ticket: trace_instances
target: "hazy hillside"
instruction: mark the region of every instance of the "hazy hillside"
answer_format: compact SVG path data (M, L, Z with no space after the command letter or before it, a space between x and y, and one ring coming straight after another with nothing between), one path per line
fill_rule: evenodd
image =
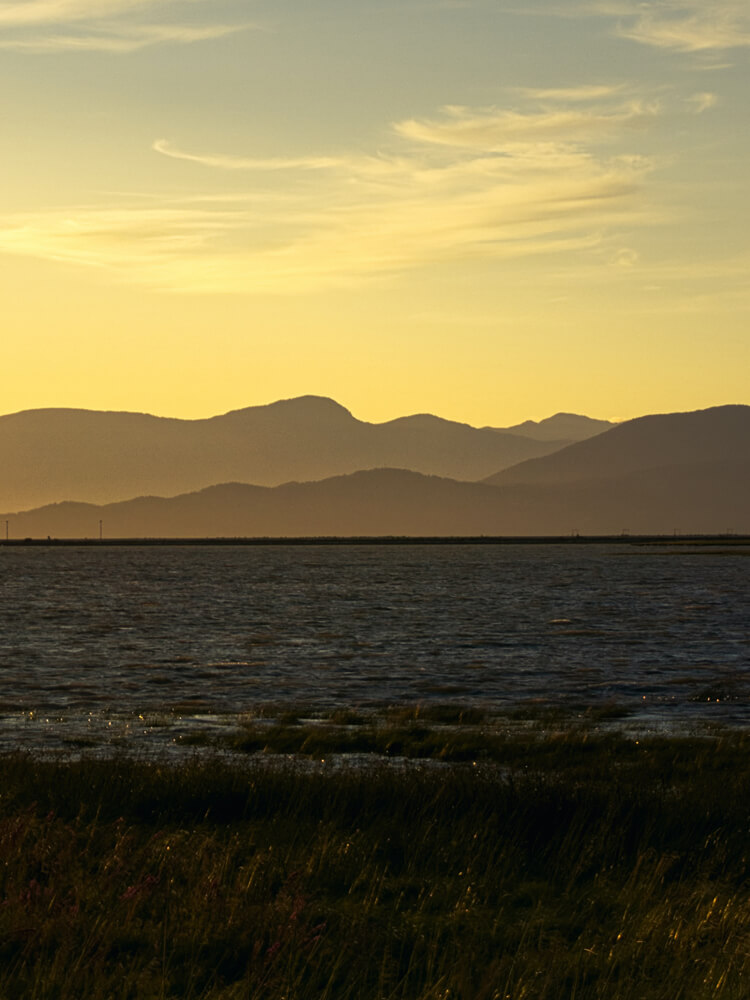
M232 483L169 499L146 497L101 507L75 503L57 504L11 518L13 536L97 537L100 518L108 537L351 535L436 534L473 533L488 524L497 525L495 509L500 494L493 487L426 476L406 470L380 469L309 483L290 483L274 488Z
M281 469L293 463L316 470L352 462L384 466L386 455L396 453L416 464L470 468L496 455L495 441L508 451L523 441L426 416L406 418L381 425L364 425L332 401L304 398L197 422L167 421L136 415L58 411L57 423L51 424L48 412L36 416L36 432L45 429L47 462L21 461L20 450L9 465L27 474L29 490L45 472L53 479L71 473L63 458L73 453L75 478L67 480L69 495L78 500L105 488L100 478L108 471L116 481L110 491L123 490L149 476L171 482L200 475L225 483L196 491L175 489L170 500L151 495L99 507L81 502L58 503L25 513L5 513L11 537L97 537L101 519L106 536L472 535L652 533L750 531L750 406L728 406L690 413L649 416L624 423L546 457L520 463L479 483L388 467L272 487L235 483L226 469ZM73 450L68 435L75 426L98 457L86 465L86 449ZM16 418L27 430L34 421L22 414ZM160 457L167 471L155 468Z
M567 447L545 457L526 461L497 473L483 481L491 485L506 486L513 484L541 484L554 485L620 477L642 470L716 462L744 462L750 458L750 406L730 405L692 412L645 416L619 424L599 435Z
M137 414L64 409L25 411L0 418L0 509L20 510L67 499L99 503L126 499L143 494L174 495L229 481L241 481L261 485L275 485L293 480L319 480L368 468L397 467L463 480L477 480L522 460L547 453L567 443L543 441L421 415L374 425L357 420L348 410L329 399L309 396L231 412L211 419L188 421Z
M381 469L310 483L290 483L273 489L230 483L170 499L147 497L102 507L73 503L57 504L24 514L8 516L12 537L97 537L101 518L105 537L179 537L409 535L544 535L646 533L750 531L750 461L706 463L642 470L612 479L550 485L512 485L502 488L430 477L408 471Z
M557 413L551 417L538 421L528 420L522 423L506 428L498 429L506 433L518 434L541 441L559 441L566 440L571 443L589 438L615 426L614 422L594 419L581 415L566 413Z

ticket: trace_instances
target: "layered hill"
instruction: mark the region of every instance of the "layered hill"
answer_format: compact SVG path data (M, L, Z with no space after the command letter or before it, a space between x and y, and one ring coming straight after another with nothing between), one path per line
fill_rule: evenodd
M650 470L605 482L551 486L511 486L502 488L425 476L405 470L372 470L318 482L289 484L271 488L229 483L173 498L146 497L103 506L66 502L8 516L12 538L98 538L100 520L104 538L359 536L593 535L622 533L646 534L747 532L750 528L750 462Z
M639 418L538 460L524 462L480 482L468 482L401 469L380 468L309 482L291 482L274 487L228 483L168 498L150 496L104 505L65 501L18 514L0 514L0 522L7 519L12 537L98 537L100 521L105 537L186 537L491 535L648 534L749 532L750 528L750 407L731 406L690 413Z
M551 417L538 421L528 420L516 425L501 429L504 433L520 434L540 441L555 441L566 440L572 442L583 440L605 431L616 425L610 421L593 419L582 415L567 413L557 413Z
M12 517L11 523L15 537L97 537L100 519L106 537L185 537L411 535L431 535L472 534L489 524L499 526L496 508L499 492L493 487L428 476L405 470L379 469L308 483L291 483L273 488L231 483L172 498L142 497L130 501L102 506L65 502Z
M573 439L537 440L532 436L488 428L482 429L428 415L415 415L376 425L360 421L332 399L308 396L235 411L205 420L167 419L142 414L64 409L30 410L0 418L0 510L21 510L67 499L102 504L148 494L170 496L232 481L272 486L293 480L312 481L372 468L396 467L459 480L477 480L529 458L547 454ZM595 422L577 429L594 434L599 428Z
M728 405L697 411L644 416L614 426L602 434L570 445L542 458L527 460L484 479L487 484L501 486L525 484L558 486L597 480L611 480L650 470L655 476L660 469L703 465L707 463L741 463L750 459L750 406Z
M619 528L637 533L750 531L750 406L729 405L692 412L650 415L618 424L600 435L573 444L543 458L527 460L483 480L508 495L524 496L529 518L534 524L574 523L584 532L613 532Z

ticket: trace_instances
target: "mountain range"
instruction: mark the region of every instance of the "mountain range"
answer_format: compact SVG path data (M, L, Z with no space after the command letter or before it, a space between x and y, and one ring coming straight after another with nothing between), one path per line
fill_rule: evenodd
M294 480L315 481L372 468L401 468L458 480L475 481L529 458L541 456L606 429L610 423L564 414L513 429L477 428L425 414L410 416L375 425L357 420L348 410L329 398L307 396L239 410L203 420L181 420L131 413L60 409L31 410L0 417L0 510L22 510L66 499L103 504L147 494L171 496L226 482L243 482L270 487Z
M566 414L512 428L475 428L425 415L374 425L362 423L333 401L305 397L201 421L165 421L136 414L96 414L85 411L33 411L0 419L0 462L16 471L12 482L3 473L2 494L56 488L58 501L25 512L0 515L12 528L12 537L97 537L100 520L106 537L420 536L617 534L746 532L750 527L750 406L731 405L693 412L646 416L614 425ZM168 496L139 495L132 483L160 474L153 449L164 459L164 482L189 476L191 455L196 478L214 476L217 469L248 468L256 458L261 472L223 478ZM23 480L20 438L27 443L57 420L56 439L64 455L76 457L75 493L65 492L65 463L58 455L45 475L52 448L51 437L35 462L33 451L26 451L26 467L35 466ZM297 481L272 484L294 462L308 471ZM210 441L235 442L236 456L229 445L211 458ZM499 443L500 464L487 474L495 438ZM97 505L85 496L108 493L117 499ZM88 429L86 442L69 439L73 427ZM398 454L400 468L389 467L388 456ZM338 463L347 466L344 473L327 474ZM27 436L11 434L14 419ZM524 451L525 446L546 448L546 454ZM520 460L508 460L513 448Z

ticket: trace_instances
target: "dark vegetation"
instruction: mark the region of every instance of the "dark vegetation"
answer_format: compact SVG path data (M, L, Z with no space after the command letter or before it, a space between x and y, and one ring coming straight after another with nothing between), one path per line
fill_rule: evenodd
M566 733L571 725L571 714L563 709L518 708L509 715L499 716L479 708L437 703L429 705L402 706L382 709L373 712L340 709L327 713L312 713L304 707L267 705L245 721L227 741L233 750L252 753L293 755L313 759L339 754L440 761L447 763L470 762L474 763L495 762L517 767L529 760L556 759L557 748L554 742L537 738L551 723ZM622 717L628 712L617 704L604 704L584 712L577 724L580 736L590 724ZM196 734L189 742L204 744L211 740L204 734ZM528 723L528 739L519 739L519 731Z
M439 719L403 709L371 732L403 732L401 749L421 745L420 760L372 758L358 765L265 755L195 757L183 764L119 759L41 759L21 754L0 757L0 996L5 1000L116 998L408 1000L522 1000L699 1000L750 996L750 737L740 733L645 739L599 732L595 726L518 728L482 757L481 720L442 710ZM354 738L370 724L353 715L311 726ZM439 751L450 728L474 744L476 759ZM303 734L312 728L290 719L269 724Z

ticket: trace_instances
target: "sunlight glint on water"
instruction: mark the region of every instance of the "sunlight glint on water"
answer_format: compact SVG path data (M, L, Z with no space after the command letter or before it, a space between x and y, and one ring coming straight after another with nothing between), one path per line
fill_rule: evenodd
M746 552L651 546L533 545L13 548L0 550L0 746L55 747L84 738L92 743L169 744L186 731L214 732L263 703L288 703L324 708L422 702L476 704L504 714L526 706L562 706L577 711L613 703L632 719L663 727L707 720L742 725L750 719L747 669L750 664L750 564Z

